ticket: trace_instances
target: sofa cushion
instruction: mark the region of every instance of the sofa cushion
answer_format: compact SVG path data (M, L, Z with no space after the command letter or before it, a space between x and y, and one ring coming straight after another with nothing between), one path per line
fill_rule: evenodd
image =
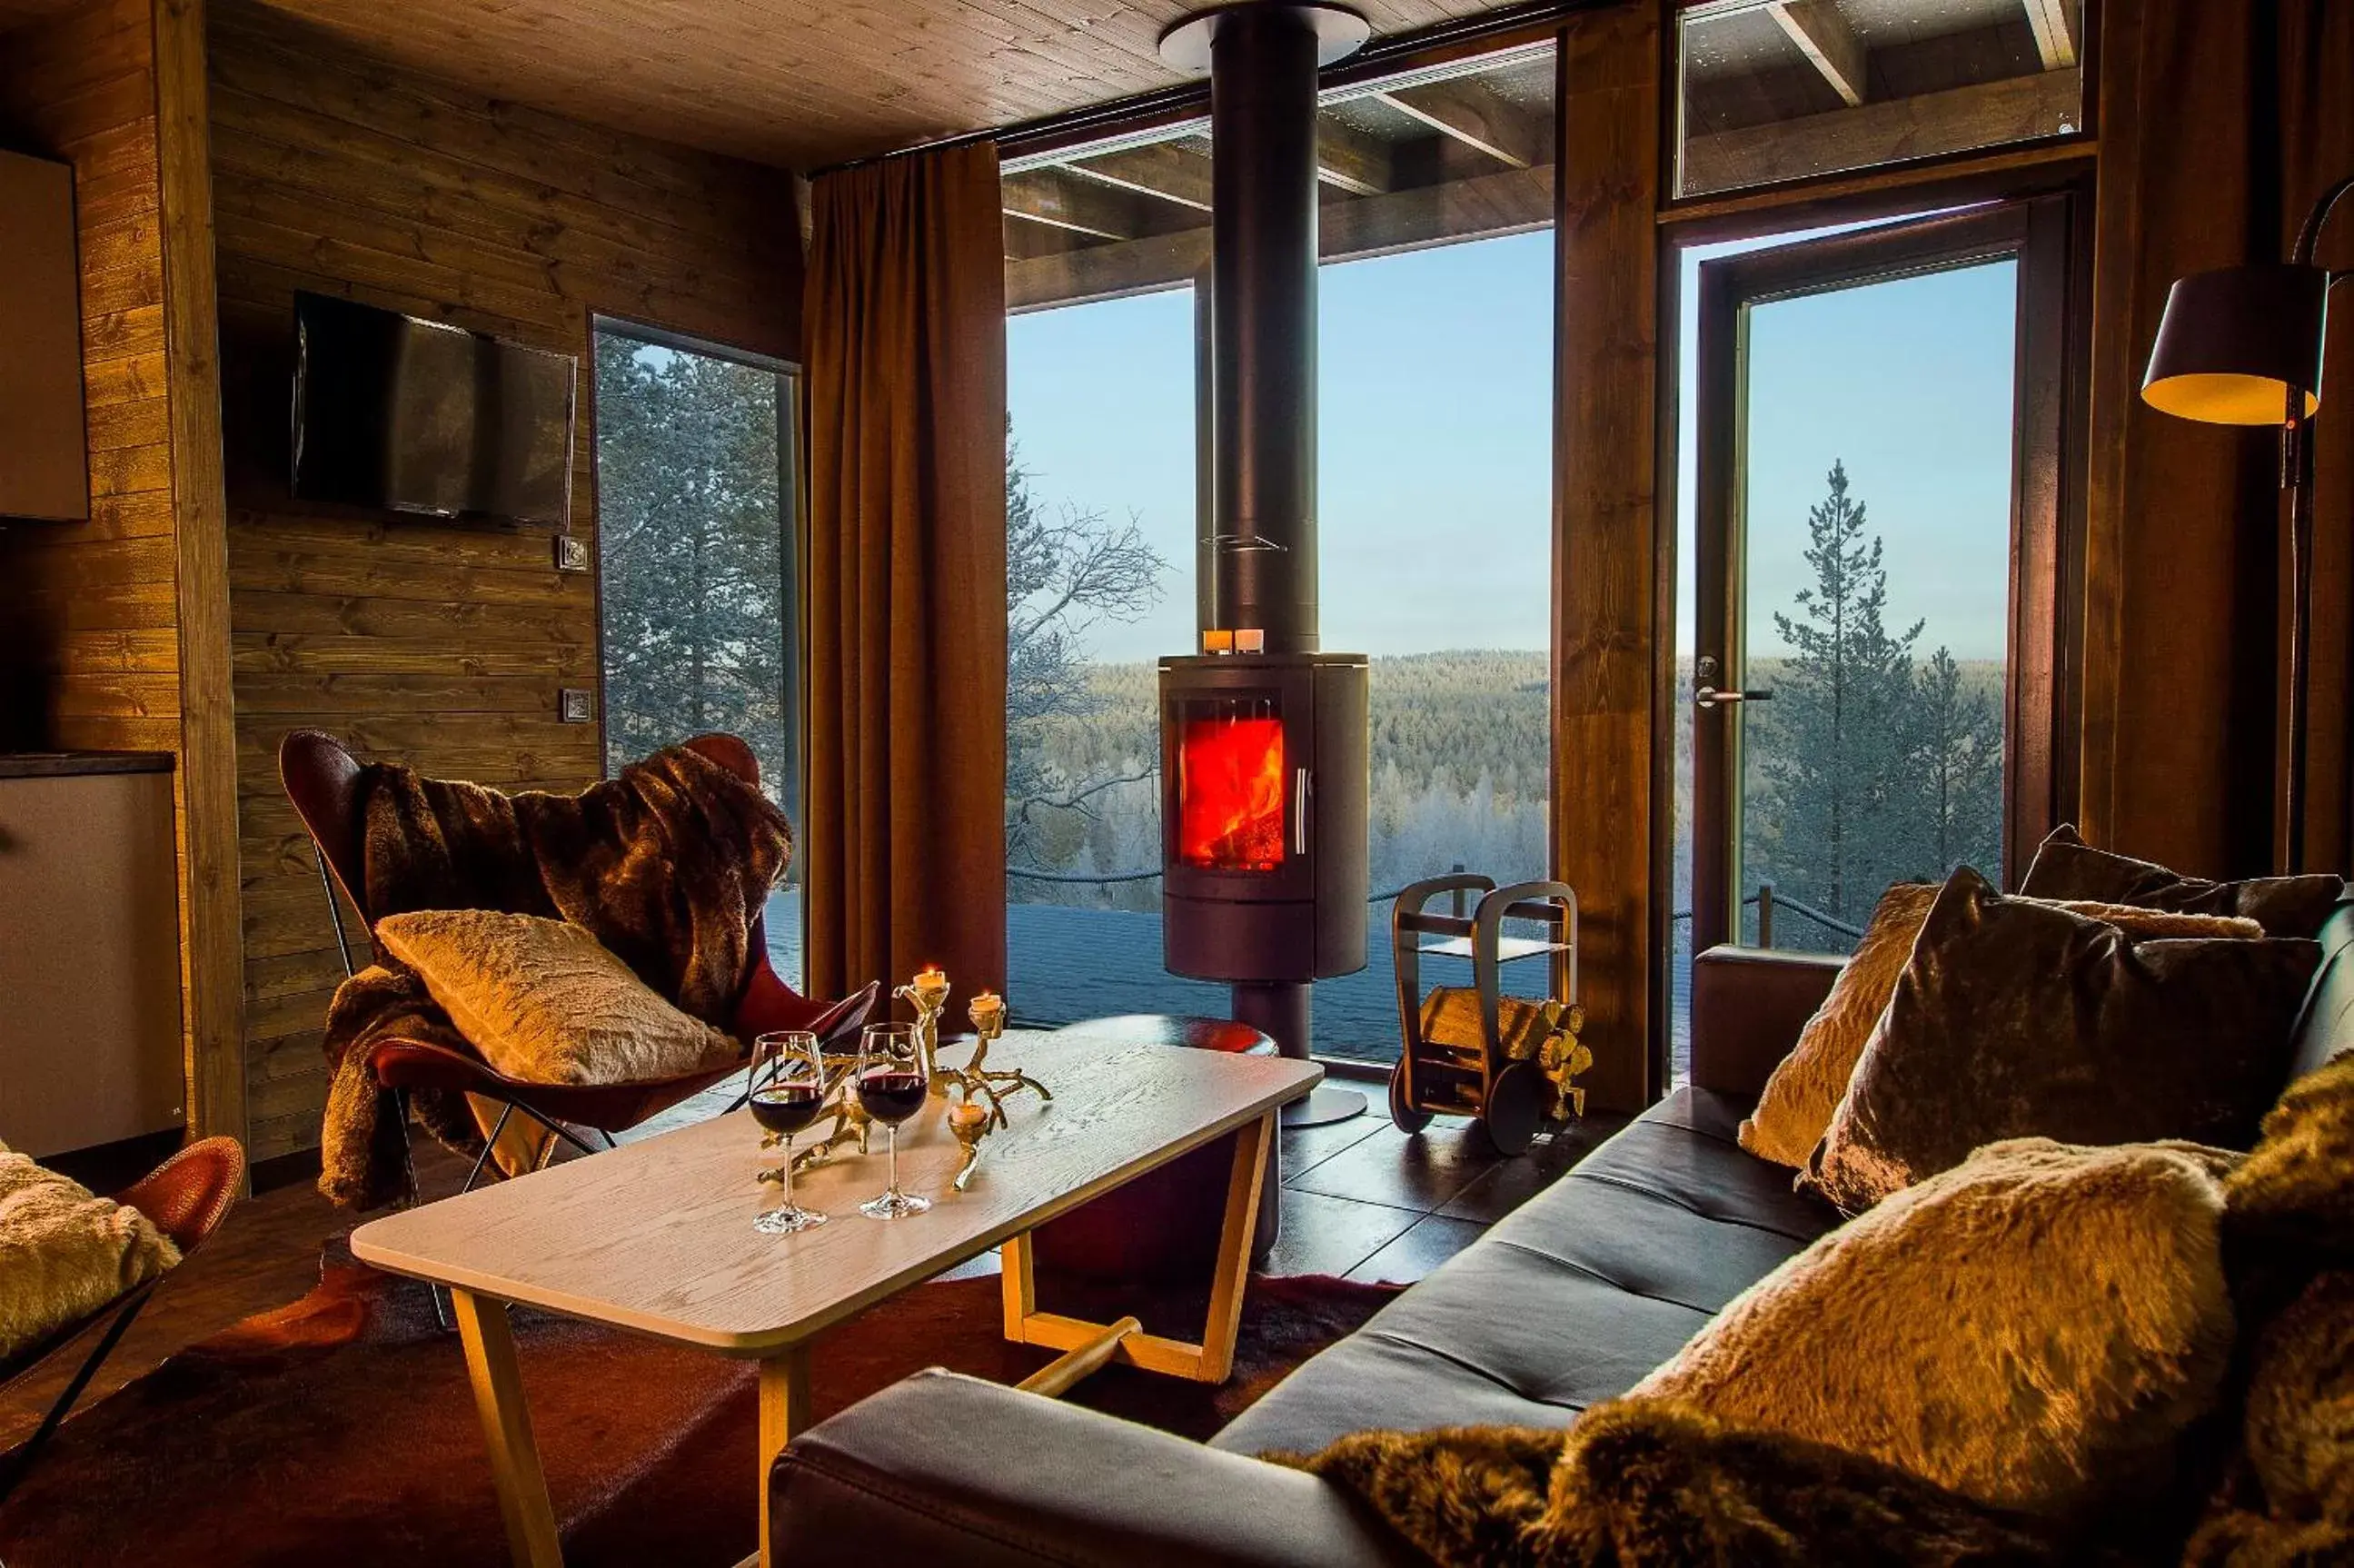
M1937 884L1899 883L1884 893L1854 954L1790 1054L1773 1070L1754 1112L1740 1126L1741 1147L1760 1157L1794 1169L1805 1167L1848 1087L1852 1073L1913 955L1914 944L1940 893ZM2253 918L2202 913L2189 914L2094 901L2043 901L2117 927L2130 939L2262 938L2265 928Z
M1791 1191L1787 1172L1741 1151L1734 1139L1744 1106L1687 1088L1657 1105L1348 1338L1303 1364L1213 1440L1229 1452L1317 1452L1345 1433L1374 1427L1416 1430L1466 1425L1564 1425L1587 1406L1622 1393L1677 1351L1718 1309L1838 1222L1829 1206Z
M1893 996L1801 1180L1849 1212L1861 1212L1903 1187L1958 1165L1978 1145L2018 1137L2048 1137L2076 1144L2116 1144L2177 1138L2244 1150L2288 1076L2293 1025L2319 954L2311 939L2130 939L2114 925L2031 899L2004 897L1966 867L1939 894Z
M2041 844L2019 889L2023 895L2053 900L2094 900L2179 912L2240 916L2255 919L2271 937L2312 938L2342 895L2345 885L2335 874L2313 874L2221 882L2183 875L2158 864L2089 847L2071 825L2062 824Z
M2185 1143L2076 1148L2034 1138L1986 1146L1960 1166L1896 1194L1762 1279L1632 1393L1687 1403L1724 1420L1865 1453L1993 1506L2066 1518L2163 1486L2184 1430L2212 1407L2230 1358L2233 1321L2221 1258L2222 1176L2237 1156Z

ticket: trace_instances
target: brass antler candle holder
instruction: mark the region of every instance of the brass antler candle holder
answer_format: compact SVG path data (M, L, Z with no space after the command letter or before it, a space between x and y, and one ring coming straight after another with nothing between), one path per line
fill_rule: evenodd
M938 1070L933 1081L944 1094L953 1090L957 1096L949 1107L949 1124L963 1150L963 1160L951 1184L959 1191L965 1191L980 1160L981 1139L992 1129L1009 1125L1002 1098L1026 1089L1035 1091L1044 1102L1052 1102L1053 1095L1041 1084L1017 1069L989 1070L985 1065L991 1044L1004 1031L1008 1012L1002 999L986 991L974 998L967 1012L977 1036L972 1056L963 1067Z

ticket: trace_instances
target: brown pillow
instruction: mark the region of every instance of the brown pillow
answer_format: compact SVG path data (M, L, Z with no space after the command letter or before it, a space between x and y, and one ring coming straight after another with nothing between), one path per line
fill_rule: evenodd
M2287 1076L2291 1030L2319 952L2308 939L2150 939L2136 944L2117 927L2038 901L2003 897L1966 867L1943 888L1801 1181L1851 1213L1869 1208L1895 1191L1960 1164L1974 1148L2004 1139L2041 1136L2092 1146L2179 1138L2244 1150Z
M4 1361L112 1301L125 1291L166 1271L180 1262L178 1248L139 1210L95 1196L85 1187L0 1144L0 1361Z
M2257 920L2269 937L2313 938L2346 889L2346 883L2333 874L2306 874L2220 882L2181 875L2161 865L2088 847L2071 825L2056 827L2039 848L2020 887L2022 895L2049 899L2092 900L2180 912L2242 916Z
M502 1075L525 1082L588 1085L656 1081L735 1062L744 1054L735 1040L668 1003L583 928L560 920L482 910L423 911L388 916L376 925L376 934L393 956L416 972L461 1035Z
M2039 1139L1998 1143L1828 1234L1744 1292L1626 1397L1679 1400L1732 1424L1776 1431L1878 1458L1988 1505L2067 1519L2164 1482L2185 1429L2214 1405L2230 1359L2234 1324L2221 1259L2221 1175L2234 1156L2183 1143L2078 1149Z
M1762 1159L1801 1169L1825 1131L1914 948L1914 942L1940 890L1935 884L1898 884L1883 895L1853 955L1791 1052L1774 1070L1752 1115L1736 1130L1741 1147ZM2259 938L2264 929L2252 919L2168 913L2101 903L2073 902L2058 906L2116 926L2134 940L2154 938Z

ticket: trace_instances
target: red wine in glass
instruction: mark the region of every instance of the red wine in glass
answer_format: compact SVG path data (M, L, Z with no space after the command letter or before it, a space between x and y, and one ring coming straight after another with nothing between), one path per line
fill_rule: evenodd
M929 1086L912 1025L903 1022L868 1024L863 1033L855 1086L861 1105L869 1117L886 1125L889 1137L889 1187L884 1194L859 1206L871 1218L893 1220L922 1213L931 1207L930 1199L901 1191L896 1170L897 1127L914 1116L925 1104Z
M788 1235L825 1224L826 1215L799 1207L792 1193L793 1137L818 1118L825 1105L825 1074L822 1045L814 1034L801 1030L764 1033L756 1038L747 1104L755 1121L774 1142L781 1140L785 1155L778 1170L762 1177L781 1179L784 1190L782 1205L755 1216L754 1228L766 1234Z
M814 1084L795 1083L766 1086L750 1097L749 1107L756 1122L766 1131L789 1139L810 1126L819 1116L825 1097Z
M920 1072L887 1069L869 1072L860 1077L857 1086L862 1106L873 1119L893 1125L905 1121L921 1108L929 1087Z

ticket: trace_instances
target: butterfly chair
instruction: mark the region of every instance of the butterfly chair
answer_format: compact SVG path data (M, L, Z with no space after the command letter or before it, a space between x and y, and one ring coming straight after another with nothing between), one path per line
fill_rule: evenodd
M531 1083L505 1076L477 1058L425 1042L396 1037L376 1044L368 1063L378 1084L396 1095L409 1202L419 1199L409 1138L408 1096L419 1091L464 1092L500 1106L496 1121L461 1192L469 1191L479 1179L511 1117L518 1112L585 1154L598 1151L575 1128L599 1134L609 1149L623 1132L744 1070L740 1063L659 1080L596 1086ZM361 764L338 740L322 731L290 731L279 748L281 782L309 832L346 975L355 972L353 953L335 892L340 888L373 931L374 918L365 899L364 832L357 790ZM831 1004L804 999L776 974L769 959L763 915L751 925L747 980L733 1018L734 1031L742 1039L777 1030L809 1030L830 1044L855 1035L878 999L875 981ZM759 767L748 746L736 736L714 733L685 742L685 746L757 785Z
M116 1201L143 1213L188 1257L219 1227L241 1189L246 1167L243 1150L236 1139L216 1136L187 1146L118 1196ZM16 1489L107 1357L111 1354L167 1273L149 1279L0 1364L0 1389L8 1387L95 1330L103 1331L30 1438L0 1462L0 1503Z

